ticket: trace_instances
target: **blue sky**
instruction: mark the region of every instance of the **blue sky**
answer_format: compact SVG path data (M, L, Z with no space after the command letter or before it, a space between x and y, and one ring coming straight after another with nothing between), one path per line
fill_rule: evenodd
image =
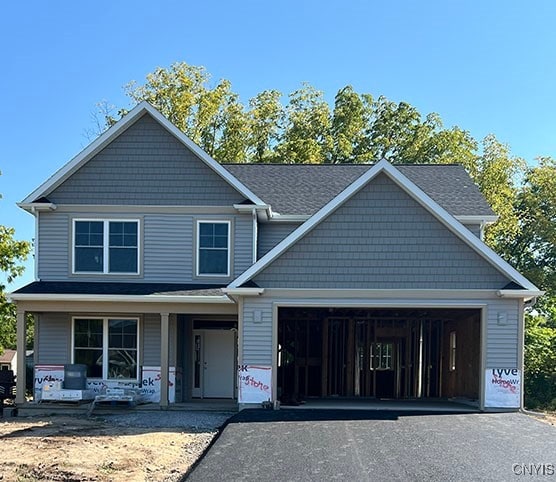
M423 113L438 112L447 126L459 125L479 140L491 132L510 146L513 153L532 163L537 155L556 157L555 115L556 39L556 2L549 0L532 2L504 1L350 1L338 2L296 0L224 2L146 1L98 1L94 2L44 1L8 2L3 5L0 20L0 90L3 94L0 122L0 194L0 223L15 227L20 240L34 237L34 218L14 206L89 143L85 132L93 127L92 114L96 103L104 99L119 106L128 105L121 86L132 80L141 81L152 69L179 61L205 66L215 81L227 77L244 102L261 90L275 88L287 94L306 81L325 92L330 101L338 89L350 83L356 90L411 103ZM17 280L12 289L33 280L32 259L24 277Z

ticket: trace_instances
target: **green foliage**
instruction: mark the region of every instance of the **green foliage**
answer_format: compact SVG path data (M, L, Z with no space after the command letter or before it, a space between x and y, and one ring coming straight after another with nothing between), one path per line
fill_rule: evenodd
M31 244L26 241L18 241L14 239L15 229L0 225L0 270L10 284L17 276L22 274L24 268L20 263L26 259L30 252ZM6 348L16 349L16 310L15 306L7 301L5 291L5 286L0 283L0 353Z
M248 119L249 139L248 138L249 160L252 162L262 163L272 161L274 156L273 149L279 139L285 114L284 109L280 102L281 92L274 90L267 90L258 94L249 101L250 110L247 115Z
M499 217L498 221L486 230L485 242L500 252L503 246L518 235L520 229L516 204L518 190L513 182L521 175L525 164L523 160L511 156L508 147L497 140L492 134L483 139L483 153L478 159L474 178L486 199Z
M370 162L370 143L369 128L372 111L372 97L367 94L361 95L355 92L352 86L346 86L336 93L331 125L332 149L327 160L333 163L353 163Z
M281 162L309 164L318 164L323 162L332 146L332 140L330 134L330 109L324 98L324 94L306 83L300 88L289 95L289 103L286 109L287 115L287 120L281 141L277 148L277 154Z
M552 315L548 317L538 313L526 315L525 346L525 403L528 408L542 408L556 410L556 325L553 309Z
M517 268L541 287L546 290L551 297L556 296L556 162L549 158L541 158L538 165L526 169L522 185L515 197L514 204L518 225L517 233L513 236L503 236L498 250Z

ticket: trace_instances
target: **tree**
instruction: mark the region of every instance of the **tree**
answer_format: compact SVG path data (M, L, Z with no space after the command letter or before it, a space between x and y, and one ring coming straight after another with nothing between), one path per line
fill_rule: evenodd
M280 162L307 164L316 164L323 163L332 146L332 139L330 133L330 127L331 119L329 106L324 99L324 94L305 82L301 88L291 93L289 97L289 103L286 109L287 118L285 128L280 142L276 149Z
M499 217L498 221L486 229L485 242L499 252L504 252L504 246L518 235L520 228L518 217L519 209L516 204L518 190L514 184L523 171L524 161L510 155L509 148L497 140L492 134L483 139L483 153L479 158L474 170L474 179L488 202Z
M259 163L271 161L275 154L274 149L279 139L285 113L280 101L282 94L276 90L266 90L253 97L249 102L250 111L247 113L249 133L248 147L250 154L250 161Z
M370 141L368 128L371 116L373 103L372 97L368 94L360 95L354 91L353 87L349 85L337 91L332 117L331 127L332 149L327 161L334 163L349 163L370 162L369 153Z
M544 408L556 411L556 311L554 307L555 297L545 297L542 301L540 310L547 312L547 306L551 305L550 314L534 313L527 313L526 317L525 338L525 401L528 408Z
M127 84L124 89L127 95L136 103L145 100L155 107L175 125L192 138L197 124L194 120L200 104L202 96L206 93L207 89L206 85L211 77L203 67L191 66L184 62L176 62L168 68L157 67L154 72L147 74L146 81L142 86L133 81ZM120 115L125 115L127 109L120 109Z
M502 236L498 249L514 266L544 289L548 291L550 296L556 296L556 161L550 158L540 158L538 166L528 168L525 172L522 185L513 198L514 214L517 220L517 227L513 236Z
M26 241L18 241L14 239L15 229L0 225L0 270L5 277L8 283L11 283L15 278L23 273L24 268L20 263L26 259L30 252L31 244ZM14 304L7 302L4 284L0 284L0 352L7 348L16 349L16 309Z

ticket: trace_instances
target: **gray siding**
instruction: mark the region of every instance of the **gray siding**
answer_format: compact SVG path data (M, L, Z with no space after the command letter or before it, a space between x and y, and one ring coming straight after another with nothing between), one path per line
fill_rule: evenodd
M71 275L71 224L73 218L84 218L99 217L95 212L65 213L55 211L41 214L39 220L38 267L39 279L46 281L78 280L83 281L106 281L129 280L133 281L186 283L191 282L229 282L231 278L236 277L248 268L252 263L252 215L229 215L219 216L176 214L150 214L139 216L135 213L120 212L107 214L104 218L116 218L141 219L143 235L142 242L141 276L131 275ZM232 220L233 233L232 258L232 277L223 279L211 278L195 278L194 227L196 219L214 219Z
M247 216L236 216L234 224L234 246L233 269L234 277L238 276L251 266L253 263L253 222L251 217L246 215Z
M242 359L241 363L246 364L254 364L271 365L274 348L272 345L272 334L273 318L272 305L273 299L264 297L256 298L246 297L244 302L242 340ZM256 311L261 311L261 323L254 323L254 315Z
M68 214L52 212L40 212L38 232L38 262L38 275L39 279L50 280L60 280L67 279L70 270L69 265L69 234L70 218Z
M519 367L518 353L518 336L519 304L518 300L512 299L497 299L499 300L489 302L487 317L487 345L486 368L515 368ZM498 314L502 314L505 320L500 322L498 318Z
M243 201L245 197L239 193L151 117L147 113L137 121L52 192L48 194L49 201L61 204L184 205L229 205Z
M143 366L160 366L160 350L161 346L160 327L160 314L145 314L143 318L143 349L142 362Z
M449 230L385 175L381 174L341 206L253 279L260 287L299 288L364 288L387 289L403 288L442 289L500 289L510 281Z
M144 245L143 249L144 269L144 281L159 282L186 282L192 280L194 267L193 244L193 228L194 222L192 216L174 215L145 215L144 220Z
M258 260L285 238L301 224L299 223L260 223L258 230Z
M38 352L37 364L66 364L71 362L71 321L70 316L66 313L43 313L39 315L38 339L34 342Z
M476 236L479 238L481 238L481 225L479 224L464 224L464 226Z

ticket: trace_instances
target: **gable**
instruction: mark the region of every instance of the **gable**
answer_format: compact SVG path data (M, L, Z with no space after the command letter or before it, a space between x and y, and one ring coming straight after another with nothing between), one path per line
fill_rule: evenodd
M287 249L252 279L257 285L264 288L380 289L502 289L510 280L460 238L453 233L417 201L402 189L384 173L379 174Z
M109 204L132 205L229 205L245 201L245 196L235 189L149 114L145 113L57 187L47 194L49 200L56 204Z

